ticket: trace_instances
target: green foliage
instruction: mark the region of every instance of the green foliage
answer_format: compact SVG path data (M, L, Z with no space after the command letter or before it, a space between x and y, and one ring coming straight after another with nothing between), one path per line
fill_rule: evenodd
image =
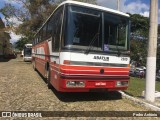
M147 45L149 30L149 18L143 16L138 14L130 14L131 26L131 39L130 46L131 56L131 60L138 61L142 63L140 64L145 66L146 62L147 52Z
M135 78L137 77L131 77L130 80L129 86L127 90L124 92L126 92L130 95L134 96L135 97L141 96L143 90L144 92L145 88L145 79ZM156 81L156 91L160 91L160 81Z
M131 56L131 60L137 61L141 60L142 65L144 65L145 67L147 55L147 45L149 33L149 18L145 17L141 16L143 15L136 14L132 14L132 16L130 13L131 25L131 34L134 36L131 36L131 42L130 46ZM157 49L157 69L160 69L160 47L158 48ZM139 40L139 37L141 37L141 40ZM134 37L135 36L137 37Z
M149 18L147 17L145 17L139 14L130 14L131 24L131 33L135 34L134 35L143 37L147 38L148 37L149 29Z
M132 40L131 39L130 45L130 49L131 53L130 58L131 56L131 60L138 61L142 64L140 65L144 65L144 67L146 63L147 51L147 43L146 42L148 41L142 40L144 41Z
M49 15L50 15L57 5L53 0L14 0L15 2L23 4L21 8L17 8L11 4L10 3L6 4L5 5L4 7L0 9L0 11L5 17L8 22L8 25L12 25L13 27L13 23L9 22L9 19L13 17L17 18L17 19L23 23L19 25L19 26L15 28L17 34L21 34L26 37L28 37L29 33L34 34L37 30L39 28Z
M19 39L16 43L16 48L20 50L23 50L24 45L31 42L29 42L30 40L29 39L25 37L21 37L20 40Z

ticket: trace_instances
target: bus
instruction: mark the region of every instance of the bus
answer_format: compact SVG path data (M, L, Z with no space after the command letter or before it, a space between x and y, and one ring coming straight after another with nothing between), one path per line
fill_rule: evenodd
M130 58L130 43L129 39L130 29L130 24L129 15L121 12L100 6L91 4L74 1L65 1L58 6L34 36L32 52L33 52L32 60L33 68L39 72L47 81L48 88L54 87L57 91L62 92L81 92L104 91L108 91L127 90L129 82Z
M28 61L32 61L32 44L25 44L24 47L22 54L23 52L23 59L25 62Z

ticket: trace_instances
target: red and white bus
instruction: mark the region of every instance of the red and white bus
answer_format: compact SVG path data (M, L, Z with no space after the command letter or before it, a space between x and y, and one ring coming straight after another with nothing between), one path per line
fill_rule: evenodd
M52 85L57 91L66 92L76 92L103 91L108 91L123 90L127 89L129 81L129 71L130 67L129 62L130 62L129 51L129 32L130 28L129 21L129 15L118 11L103 7L86 3L79 2L73 1L65 1L58 6L51 15L42 26L35 35L35 39L33 40L32 57L33 68L37 70L47 79L49 89Z

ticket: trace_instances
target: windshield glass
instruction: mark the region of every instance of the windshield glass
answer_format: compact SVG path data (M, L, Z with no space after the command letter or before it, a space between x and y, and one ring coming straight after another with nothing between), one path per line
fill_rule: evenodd
M31 56L32 52L32 48L25 48L24 51L24 56L29 57Z
M91 51L105 51L103 52L109 51L126 50L129 48L128 45L128 31L129 19L125 17L118 15L96 10L89 8L74 6L69 6L67 7L66 20L66 29L65 35L64 46L70 49L90 50Z
M127 44L128 34L128 20L125 18L121 16L111 15L113 14L104 13L104 51L106 51L112 49L125 49L123 50L127 49L127 46L128 42Z
M65 41L65 45L74 48L87 49L87 48L90 44L93 41L93 42L92 46L94 46L94 49L98 50L101 49L102 45L102 40L100 40L100 36L99 35L101 27L101 17L100 12L90 9L83 8L79 7L71 6L73 7L69 7L68 18L67 36L67 40ZM94 42L93 39L94 39L95 39Z

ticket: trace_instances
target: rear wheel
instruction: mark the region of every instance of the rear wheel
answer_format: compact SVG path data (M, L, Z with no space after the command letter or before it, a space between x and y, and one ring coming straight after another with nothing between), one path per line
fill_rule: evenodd
M36 72L36 66L35 61L32 62L33 68Z
M48 89L51 89L52 87L51 82L50 84L51 80L51 73L49 68L46 72L46 76Z

